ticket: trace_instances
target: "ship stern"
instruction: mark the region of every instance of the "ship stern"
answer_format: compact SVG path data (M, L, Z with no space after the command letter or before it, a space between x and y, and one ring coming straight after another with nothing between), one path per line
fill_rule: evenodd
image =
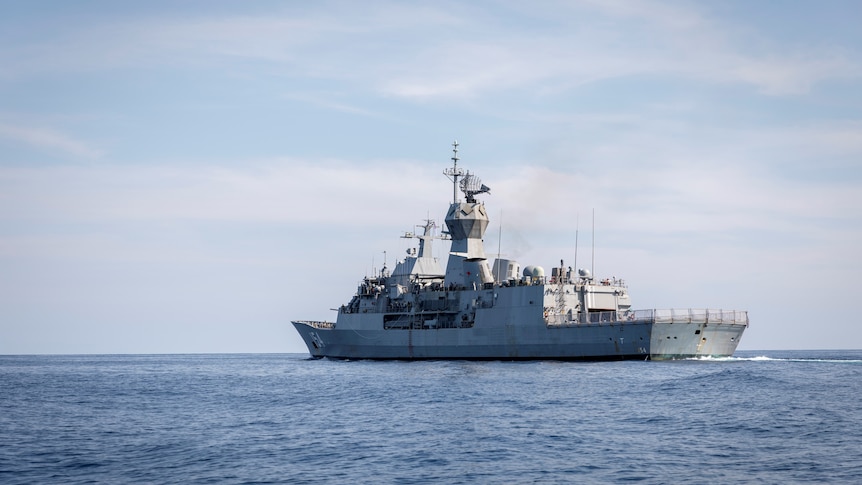
M650 344L650 360L666 360L696 358L719 358L732 356L746 327L742 325L721 325L669 323L665 324L654 324Z

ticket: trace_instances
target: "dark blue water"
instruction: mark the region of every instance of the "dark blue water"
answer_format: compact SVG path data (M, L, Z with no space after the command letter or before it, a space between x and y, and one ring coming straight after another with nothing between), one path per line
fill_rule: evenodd
M567 363L559 362L394 362L306 360L305 355L17 356L0 356L0 483L319 483L377 482L392 483L596 483L619 482L662 483L862 483L862 351L772 352L739 352L737 358L715 361Z

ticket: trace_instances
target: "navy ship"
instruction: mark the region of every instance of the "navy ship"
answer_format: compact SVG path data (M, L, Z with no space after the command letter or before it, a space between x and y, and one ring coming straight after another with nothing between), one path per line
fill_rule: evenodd
M386 268L361 280L353 299L338 308L336 322L299 320L292 322L314 358L359 359L579 360L670 359L732 356L749 321L747 311L706 309L632 309L627 284L615 278L595 279L589 270L566 268L562 261L547 274L541 266L529 265L522 269L516 260L497 258L490 264L482 241L490 220L484 203L476 199L491 192L476 176L458 166L458 143L454 143L453 165L443 172L453 183L453 198L445 218L446 231L435 236L436 223L427 219L420 232L407 232L404 237L418 240L418 247L409 249L391 272ZM449 240L450 248L445 270L432 253L434 240Z

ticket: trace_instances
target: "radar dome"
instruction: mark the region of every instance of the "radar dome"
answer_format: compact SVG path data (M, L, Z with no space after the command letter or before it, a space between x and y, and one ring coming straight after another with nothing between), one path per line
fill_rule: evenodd
M529 265L523 269L523 275L526 277L536 278L545 276L544 270L541 266Z

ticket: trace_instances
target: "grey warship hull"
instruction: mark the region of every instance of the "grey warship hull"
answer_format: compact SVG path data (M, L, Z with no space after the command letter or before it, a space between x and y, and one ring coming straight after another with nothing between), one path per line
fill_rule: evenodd
M522 270L516 261L498 258L491 267L484 252L483 237L489 221L484 204L474 198L491 190L458 166L456 142L453 167L443 172L453 181L453 199L445 218L447 232L440 236L434 235L435 223L427 219L422 235L409 232L403 237L419 239L419 248L407 249L407 256L390 272L385 266L377 275L364 277L351 301L339 308L336 322L296 320L293 324L303 339L312 357L346 359L405 359L525 360L530 359L578 360L667 359L732 356L748 323L748 312L716 310L633 310L627 286L617 278L594 279L589 270L565 267L562 259L547 277L542 267L530 265ZM451 244L445 271L430 250L434 239L450 240ZM466 200L457 199L459 186Z
M657 324L653 322L624 322L586 325L542 330L511 326L496 330L478 328L466 332L459 329L414 330L410 329L396 331L376 330L357 331L318 327L317 322L295 321L294 325L308 346L313 358L407 360L447 359L468 360L581 360L585 361L643 359L660 360L731 356L746 326L737 324L715 325L707 329L701 324ZM704 337L710 345L699 344Z

